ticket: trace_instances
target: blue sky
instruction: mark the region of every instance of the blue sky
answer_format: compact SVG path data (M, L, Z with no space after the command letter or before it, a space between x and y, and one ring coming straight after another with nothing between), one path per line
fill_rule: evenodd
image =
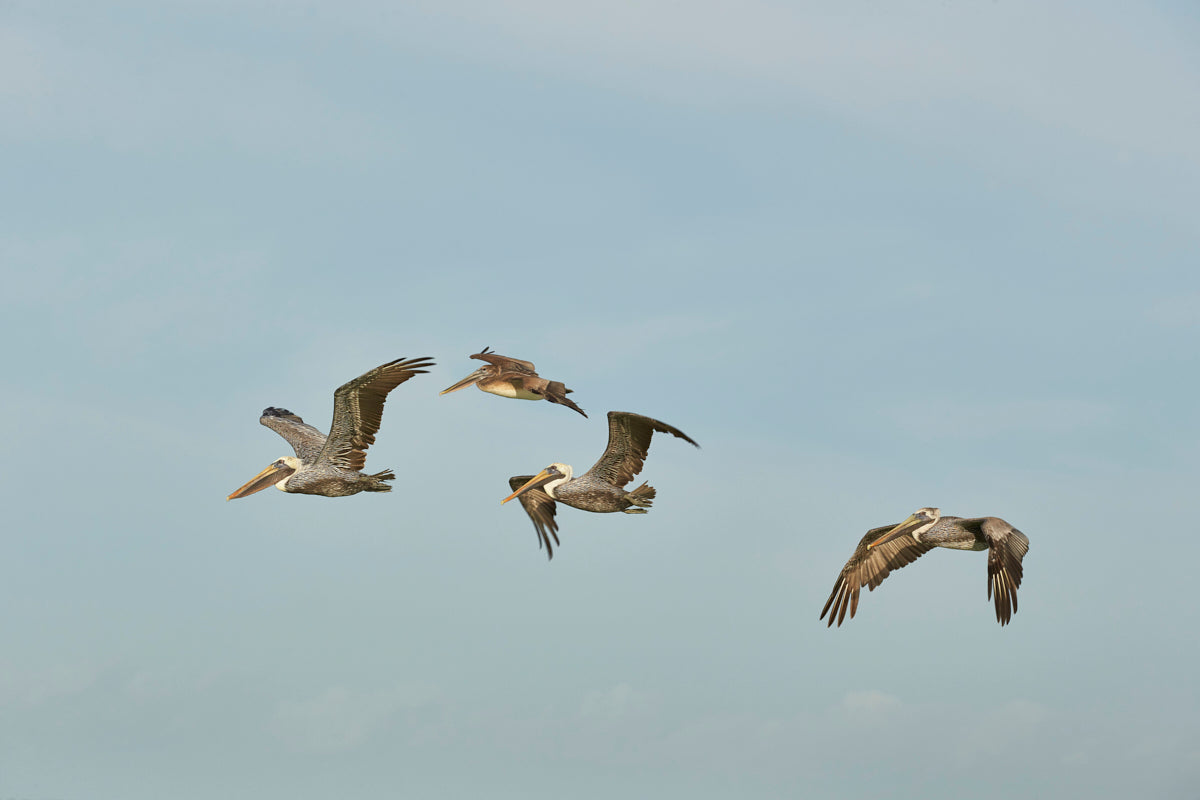
M1194 797L1200 781L1192 535L1200 326L1200 119L1196 13L1186 4L1038 3L418 3L194 2L0 5L0 231L4 512L0 550L0 796L48 800L169 798L612 797ZM397 472L394 493L331 500L269 492L228 504L224 496L289 448L256 420L263 406L285 406L325 429L335 386L386 360L427 355L438 365L394 392L366 466ZM927 504L959 516L1001 515L1030 536L1019 612L1005 629L994 623L983 555L935 551L863 598L856 619L830 632L816 616L861 533ZM560 510L562 548L548 565L520 508L500 504L509 478L561 460L585 470L603 450L608 409L646 413L683 429L703 446L656 438L642 476L660 492L652 513L638 517ZM591 417L469 391L439 398L486 344L565 382Z

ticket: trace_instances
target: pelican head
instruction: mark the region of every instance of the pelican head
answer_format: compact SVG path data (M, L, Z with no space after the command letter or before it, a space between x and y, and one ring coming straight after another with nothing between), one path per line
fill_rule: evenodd
M285 486L288 478L302 467L302 461L294 456L285 456L278 459L249 481L228 496L227 500L241 498L255 493L274 485L279 489L286 491Z
M502 504L520 496L526 492L536 488L542 488L551 498L555 497L554 488L572 479L572 466L563 463L555 462L544 469L507 497L502 500Z
M474 384L489 374L490 366L486 366L478 369L439 393L441 395L453 392Z
M921 534L933 527L941 517L940 509L931 507L925 507L918 510L875 541L868 545L869 549L907 535L911 535L915 541L920 541Z

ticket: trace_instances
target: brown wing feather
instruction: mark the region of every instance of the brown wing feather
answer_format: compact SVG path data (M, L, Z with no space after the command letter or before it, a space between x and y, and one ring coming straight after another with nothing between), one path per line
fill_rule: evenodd
M552 403L564 405L586 417L588 416L581 408L566 396L571 390L567 389L563 383L558 381L551 381L534 375L530 376L512 377L510 381L516 390L523 389L540 396Z
M374 441L374 435L380 427L383 409L388 393L415 375L426 371L434 363L427 357L405 360L398 359L380 366L339 387L334 393L334 413L329 436L319 459L329 461L344 469L360 471L365 463L365 451Z
M552 536L555 545L559 544L557 533L558 527L555 519L556 509L556 502L541 489L533 489L524 493L517 498L534 524L539 540L539 549L544 544L549 560L553 557ZM534 475L513 476L508 480L511 488L514 492L532 479Z
M988 598L994 599L997 621L1002 625L1006 625L1017 610L1017 589L1020 585L1023 575L1022 560L1029 547L1028 537L1001 518L988 517L979 519L980 530L989 543L988 570ZM964 523L975 521L965 519Z
M628 412L609 411L608 415L609 427L608 445L603 455L585 475L597 477L614 486L622 487L641 471L654 432L667 433L699 447L697 443L681 431L663 422L644 416Z
M496 354L485 347L481 352L470 355L472 359L484 360L500 369L502 374L506 371L512 371L524 374L537 374L533 363Z
M910 536L905 536L868 550L868 545L896 526L897 523L869 530L840 573L819 618L823 619L827 612L831 613L827 625L832 626L836 618L838 626L842 624L848 609L851 619L855 615L862 586L867 586L873 591L893 570L906 566L930 550L934 546L917 542Z
M260 423L276 432L292 446L297 457L307 464L313 463L318 457L326 442L326 435L314 427L303 422L302 418L283 408L267 407L260 416Z

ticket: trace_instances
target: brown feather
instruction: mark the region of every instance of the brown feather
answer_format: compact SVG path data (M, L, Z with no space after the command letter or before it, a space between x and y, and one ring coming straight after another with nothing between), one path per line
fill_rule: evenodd
M654 432L667 433L699 447L697 443L680 430L658 420L628 412L609 411L608 415L609 427L608 445L603 455L585 475L599 478L612 485L622 487L642 470L649 445Z
M555 518L556 510L556 503L543 489L537 488L525 492L517 498L520 502L533 523L539 539L539 549L544 543L548 559L553 557L552 537L556 546L560 543L557 534L558 526ZM533 478L532 475L510 477L509 482L511 490L516 491Z
M374 441L382 420L383 407L390 392L416 374L424 373L434 363L427 357L406 360L398 359L380 366L337 388L334 397L334 413L329 436L320 457L348 470L361 471L365 463L365 451Z
M872 591L886 579L892 570L901 568L911 563L934 547L917 542L910 536L904 536L873 548L867 547L897 525L893 524L872 529L862 538L854 553L843 568L818 619L823 619L832 607L827 626L843 623L848 609L850 618L855 616L862 586L866 586Z

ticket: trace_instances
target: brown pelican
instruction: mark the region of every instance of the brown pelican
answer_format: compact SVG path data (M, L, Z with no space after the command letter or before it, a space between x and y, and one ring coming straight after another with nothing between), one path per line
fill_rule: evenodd
M388 362L341 386L334 392L334 413L328 437L286 409L269 407L263 411L259 423L272 429L293 446L296 456L283 456L229 496L227 500L248 496L273 485L285 492L311 494L333 497L353 495L363 491L378 492L390 491L392 487L386 483L396 477L389 469L373 474L362 474L366 450L374 441L381 422L383 407L389 392L415 375L426 371L434 363L427 357Z
M820 616L830 613L828 626L832 626L835 618L840 627L848 609L851 619L855 615L861 587L867 585L872 592L892 571L907 565L934 547L943 547L962 550L988 550L988 598L994 598L997 621L1002 625L1007 624L1017 609L1016 591L1022 579L1022 560L1029 547L1028 537L1007 522L995 517L968 518L942 517L939 509L926 507L918 510L901 523L872 529L864 536L839 576Z
M620 512L632 514L645 514L656 495L655 489L646 483L628 492L621 488L642 470L653 432L668 433L699 447L697 443L681 431L660 421L634 413L609 411L609 438L606 450L593 467L581 476L574 478L571 465L555 462L535 476L515 476L509 479L510 488L515 489L502 503L518 497L533 522L539 537L539 546L545 543L548 559L553 555L550 537L558 544L555 500L582 510L601 513Z
M489 363L442 391L442 395L453 392L473 384L483 391L505 397L530 400L545 399L552 403L564 405L587 417L586 413L565 395L573 392L561 382L547 380L538 376L533 363L498 355L486 347L480 352L469 356Z

